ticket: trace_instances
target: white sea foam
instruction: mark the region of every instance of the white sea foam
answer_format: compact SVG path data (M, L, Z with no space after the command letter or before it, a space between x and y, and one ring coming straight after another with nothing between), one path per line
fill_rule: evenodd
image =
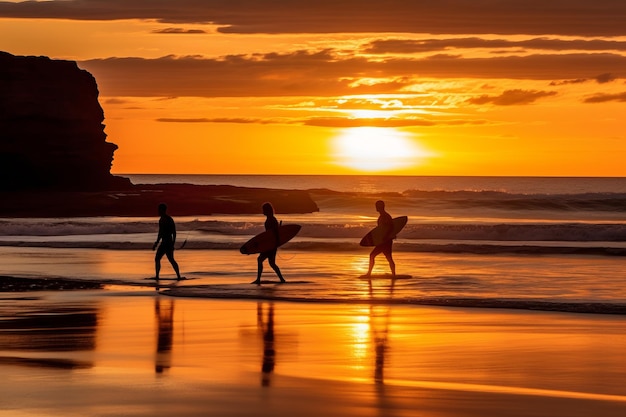
M605 247L609 244L614 247L619 247L621 242L626 242L626 225L615 223L534 223L464 222L442 223L430 221L421 222L410 218L409 223L398 236L399 246L405 250L418 251L420 247L437 243L473 245L510 246L511 242L521 244L532 241L534 246L549 245L554 246L554 242L561 242L563 246ZM110 219L93 218L76 221L69 219L44 220L20 219L0 220L0 242L75 242L84 242L89 247L97 246L97 242L151 242L158 227L155 220L114 222ZM207 248L207 243L214 247L222 241L227 248L234 241L238 242L263 231L262 219L242 216L241 221L223 220L179 220L177 224L179 239L186 239L194 243L196 248ZM356 217L341 223L321 223L317 220L308 223L301 215L299 219L289 219L285 222L296 222L303 226L295 241L301 249L320 249L347 244L351 247L358 247L357 243L375 224L374 220Z

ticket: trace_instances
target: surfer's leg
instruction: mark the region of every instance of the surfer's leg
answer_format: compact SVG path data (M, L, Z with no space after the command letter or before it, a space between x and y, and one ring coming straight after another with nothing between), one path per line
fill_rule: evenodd
M175 262L173 249L171 249L166 252L166 255L174 270L176 274L178 281L179 279L180 281L181 277L179 270L179 266L177 262L176 261Z
M383 253L388 261L392 276L395 277L395 263L392 256L392 246L390 243L389 245L385 250Z
M369 264L368 271L366 275L366 276L370 276L374 267L375 263L375 259L377 255L381 253L381 250L379 246L376 246L371 252L369 256Z
M159 260L156 260L155 265L155 277L158 281L159 278L161 266Z
M162 246L159 246L156 252L155 257L155 279L159 279L160 272L161 266L161 258L163 257L164 253Z
M280 270L275 261L276 257L276 250L274 250L268 257L268 262L269 264L275 272L280 279L281 282L286 282L282 275Z
M383 254L385 254L385 258L387 258L387 262L389 262L389 269L391 269L391 276L395 277L396 275L396 264L393 260L392 248L393 242L391 241L387 244L385 244L385 249L383 250Z
M258 267L257 268L257 276L256 280L251 283L253 284L260 284L261 282L261 277L263 270L263 263L266 258L265 253L260 253L257 259L257 263Z
M374 267L375 263L375 256L372 256L372 254L370 254L368 270L366 274L366 276L370 276Z
M278 266L274 263L270 263L270 265L275 272L279 278L281 282L286 282L282 275L280 270Z

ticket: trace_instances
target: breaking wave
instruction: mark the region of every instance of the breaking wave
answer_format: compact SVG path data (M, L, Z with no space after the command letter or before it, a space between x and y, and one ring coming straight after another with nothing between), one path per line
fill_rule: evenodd
M359 239L375 226L376 214L372 203L377 199L385 199L390 213L409 216L409 222L399 235L395 246L396 250L412 252L499 253L559 253L623 255L626 247L626 224L623 210L626 205L626 193L536 194L525 194L496 191L426 191L414 190L381 193L339 192L326 189L310 189L310 193L320 208L318 213L298 215L277 215L283 222L300 224L302 228L297 237L286 245L284 249L341 251L362 250L358 245ZM157 218L100 218L94 217L58 219L0 219L0 245L66 247L85 247L123 249L143 249L153 242L157 227ZM189 249L236 249L248 239L263 230L263 215L216 216L201 218L176 218L179 240Z

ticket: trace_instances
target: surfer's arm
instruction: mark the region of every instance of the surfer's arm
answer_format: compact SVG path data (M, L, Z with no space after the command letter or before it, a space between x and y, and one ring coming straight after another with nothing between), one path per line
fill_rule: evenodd
M153 250L155 250L160 241L162 237L162 233L160 228L159 231L159 232L155 241L153 245Z

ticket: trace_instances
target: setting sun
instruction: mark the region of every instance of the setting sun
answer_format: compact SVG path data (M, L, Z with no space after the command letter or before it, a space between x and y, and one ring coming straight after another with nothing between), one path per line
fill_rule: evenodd
M375 172L382 171L391 171L419 165L428 154L418 147L409 134L391 128L360 127L347 129L333 140L334 151L334 157L337 164L361 171Z
M241 3L181 1L155 8L108 1L100 10L89 0L45 1L0 1L2 51L15 56L39 56L72 61L95 78L108 141L118 146L110 172L117 174L143 173L312 175L377 174L449 176L624 176L623 157L626 147L623 118L626 95L626 34L621 3L603 0L574 7L568 1L552 7L538 5L536 10L520 0L485 2L480 6L460 1L431 3L403 0L394 8L384 2L363 0L356 8L349 2L314 3L304 12L299 2L245 1ZM517 20L517 2L540 17ZM581 12L574 25L573 10Z

